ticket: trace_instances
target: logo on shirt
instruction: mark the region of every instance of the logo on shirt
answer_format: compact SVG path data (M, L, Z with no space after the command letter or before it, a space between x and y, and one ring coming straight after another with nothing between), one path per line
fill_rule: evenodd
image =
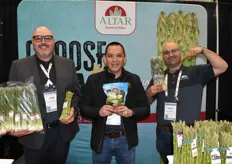
M181 80L188 80L190 78L186 75L182 75L181 78Z

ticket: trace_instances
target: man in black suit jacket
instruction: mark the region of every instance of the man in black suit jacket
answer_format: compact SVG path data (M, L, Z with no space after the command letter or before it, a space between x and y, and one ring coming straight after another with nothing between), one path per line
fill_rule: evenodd
M70 142L75 136L79 129L76 119L78 104L81 94L76 74L75 66L72 60L53 55L55 42L52 32L46 27L38 27L34 32L32 38L32 42L35 53L35 55L29 57L14 61L11 67L9 79L11 81L20 81L25 82L28 78L33 77L33 81L37 89L37 91L40 109L44 130L40 132L21 131L17 132L12 131L10 135L19 137L19 141L24 147L24 153L26 164L64 164L67 158ZM72 98L70 115L67 119L59 120L64 103L65 96L67 91L75 92ZM54 102L48 101L48 97L53 99Z

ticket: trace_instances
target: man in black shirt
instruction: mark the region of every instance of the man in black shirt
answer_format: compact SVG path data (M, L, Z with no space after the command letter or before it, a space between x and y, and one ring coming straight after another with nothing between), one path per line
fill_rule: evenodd
M89 76L86 83L83 88L83 103L81 103L81 114L92 119L91 147L93 151L92 155L94 164L110 164L113 155L115 157L118 164L135 164L135 147L138 143L137 119L142 119L148 117L150 113L150 109L145 92L140 79L138 75L132 73L125 70L123 67L126 62L126 57L124 48L119 42L112 42L107 45L103 59L106 66L104 71L94 74ZM128 85L128 91L126 96L124 91L120 93L126 97L124 105L110 105L106 103L107 96L104 92L103 87L104 84L111 83L123 82ZM105 92L113 92L116 90L120 92L117 87Z
M202 96L204 87L210 80L226 71L228 65L220 56L204 47L197 47L193 48L186 54L185 58L196 56L199 54L203 54L206 58L208 60L209 64L186 67L182 65L182 53L179 48L178 44L173 42L169 42L165 44L162 52L162 56L165 63L168 68L165 72L165 82L166 88L164 88L162 84L155 84L154 86L153 80L151 80L146 92L150 104L152 104L156 98L157 100L157 110L156 108L157 116L156 143L156 147L162 158L165 164L168 164L167 155L173 155L173 147L172 130L171 121L178 121L182 120L188 125L193 125L195 120L200 120L201 104L202 100Z
M34 32L32 38L32 43L35 51L35 55L12 62L9 79L11 81L24 81L33 76L33 81L37 89L37 91L40 109L44 130L40 132L21 131L17 132L12 131L10 135L19 137L19 141L24 147L24 155L26 164L43 164L47 163L52 164L64 164L67 158L70 142L75 136L79 129L76 119L78 104L81 94L76 74L75 66L72 60L57 56L53 54L54 50L55 40L51 31L46 27L38 27ZM74 93L71 103L71 109L69 117L67 119L59 120L64 103L65 96L67 91L75 92Z

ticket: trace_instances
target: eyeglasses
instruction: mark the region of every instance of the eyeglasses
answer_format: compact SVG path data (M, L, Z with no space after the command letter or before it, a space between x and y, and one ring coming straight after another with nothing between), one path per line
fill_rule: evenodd
M52 41L53 37L52 35L39 36L37 35L35 36L33 36L33 38L35 41L36 42L42 42L43 38L45 42L49 42Z
M163 56L167 56L171 54L170 53L174 54L178 52L180 49L170 49L172 50L167 50L161 53L163 53Z

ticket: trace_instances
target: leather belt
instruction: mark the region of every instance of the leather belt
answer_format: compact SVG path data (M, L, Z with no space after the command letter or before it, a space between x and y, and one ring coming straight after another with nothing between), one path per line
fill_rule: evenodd
M118 133L112 132L105 132L104 135L109 137L110 138L119 138L120 136L124 136L125 135L124 131L120 131L122 132L116 132Z
M158 127L166 130L171 131L173 130L172 126L168 125L163 125L157 124Z
M157 124L158 127L169 131L172 131L173 129L171 125L163 125ZM194 124L190 124L185 126L190 126L188 127L192 126L193 128Z
M48 129L56 127L59 125L59 121L52 121L54 122L49 122L46 124Z

